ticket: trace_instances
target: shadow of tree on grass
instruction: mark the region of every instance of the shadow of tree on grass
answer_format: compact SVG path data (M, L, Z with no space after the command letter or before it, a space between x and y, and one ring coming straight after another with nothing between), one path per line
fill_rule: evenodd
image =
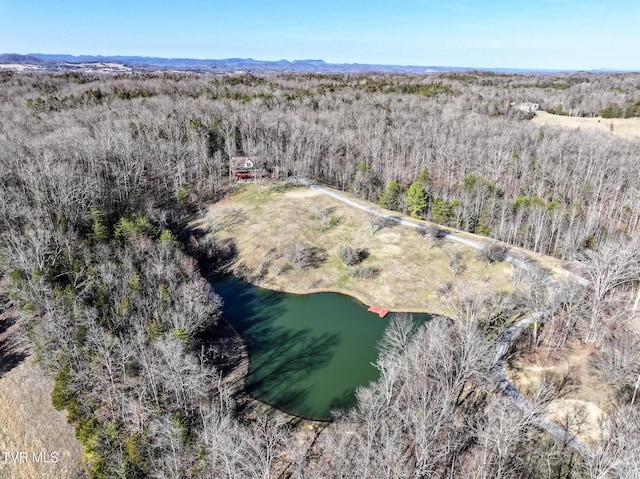
M28 350L17 329L16 318L7 314L0 314L0 378L24 361L28 356Z

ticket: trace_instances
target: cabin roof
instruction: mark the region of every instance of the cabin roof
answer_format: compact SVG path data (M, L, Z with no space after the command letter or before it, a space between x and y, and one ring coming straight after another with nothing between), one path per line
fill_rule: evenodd
M230 161L230 165L232 170L240 170L244 169L253 168L263 163L262 157L258 156L243 156L241 157L232 157Z

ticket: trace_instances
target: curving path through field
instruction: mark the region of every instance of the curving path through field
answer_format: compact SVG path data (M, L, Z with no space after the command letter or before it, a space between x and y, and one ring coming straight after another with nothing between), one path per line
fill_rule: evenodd
M574 449L584 457L592 459L598 456L598 451L569 432L556 424L535 409L518 390L508 377L506 370L506 358L512 344L528 326L546 318L549 313L545 311L539 311L527 315L499 335L496 341L496 347L492 365L492 371L498 386L504 395L508 397L523 414L530 417L535 424L568 446ZM378 215L396 223L416 229L423 226L397 216L387 214L380 210L356 202L334 191L330 190L303 178L298 178L298 182L342 202L366 212ZM478 250L482 248L481 243L460 237L448 231L446 238ZM583 284L588 284L587 280L573 273L563 269L562 273L566 276ZM547 287L552 288L558 283L549 275L546 281ZM514 258L507 256L506 261L515 262Z

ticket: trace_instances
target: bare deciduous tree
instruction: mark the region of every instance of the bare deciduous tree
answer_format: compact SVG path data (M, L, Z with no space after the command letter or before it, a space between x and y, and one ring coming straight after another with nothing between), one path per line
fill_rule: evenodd
M507 247L495 241L491 240L484 243L478 253L480 259L490 264L497 262L506 260L507 251Z
M297 267L302 268L307 268L311 267L316 268L326 260L326 253L324 250L314 247L309 247L298 241L296 242L289 243L283 247L282 255Z
M452 250L445 250L449 260L448 264L454 276L458 276L463 273L466 268L465 260L464 255L461 251L450 249Z
M365 214L365 218L367 222L370 226L372 235L381 229L386 228L389 224L389 219L385 216L383 212L373 207L371 207L366 210Z

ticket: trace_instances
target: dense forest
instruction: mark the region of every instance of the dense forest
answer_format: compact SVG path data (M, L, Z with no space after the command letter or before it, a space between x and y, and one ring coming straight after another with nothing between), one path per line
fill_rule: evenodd
M53 405L67 410L83 445L87 478L320 477L619 478L640 477L640 412L636 395L640 378L639 338L633 333L634 299L640 278L640 179L638 169L640 139L628 140L601 133L539 127L516 105L532 101L551 113L578 116L639 116L640 74L506 75L474 72L416 76L386 75L230 75L134 74L123 76L0 74L0 273L8 286L4 296L17 308L40 365L55 377ZM219 239L200 240L188 226L205 205L233 192L228 159L240 155L260 155L278 166L284 177L307 177L399 211L575 263L590 286L567 282L550 289L535 265L520 268L514 295L497 297L459 287L442 294L455 313L452 318L438 318L417 329L402 316L391 323L380 346L379 381L357 391L358 407L337 413L331 425L317 428L312 441L280 414L248 415L236 406L235 393L225 380L230 352L221 336L221 302L201 272L221 271L233 257L234 245ZM547 312L545 323L523 335L518 350L539 350L551 355L570 341L597 343L592 371L617 389L594 454L583 457L562 440L547 434L497 390L490 368L495 338L515 319L533 310ZM529 393L538 415L568 384L557 379Z

